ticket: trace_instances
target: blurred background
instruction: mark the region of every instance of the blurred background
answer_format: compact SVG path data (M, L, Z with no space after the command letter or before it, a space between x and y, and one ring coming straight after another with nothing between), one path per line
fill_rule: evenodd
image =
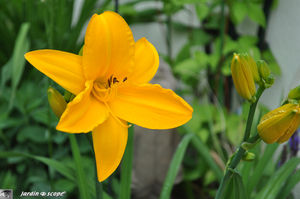
M300 2L296 0L126 0L120 0L118 7L119 12L131 27L135 40L145 36L157 49L160 56L160 69L152 82L174 90L194 107L193 119L183 127L163 132L151 131L137 127L135 133L132 190L132 198L142 198L149 199L161 197L166 175L175 165L171 160L177 152L186 135L193 134L193 139L182 152L181 165L172 190L171 199L214 198L225 164L241 141L246 121L249 104L243 101L235 91L231 77L230 64L233 52L249 52L256 60L265 59L276 79L274 85L264 93L254 120L254 126L258 123L260 117L269 110L278 107L289 91L300 83L300 65L299 14ZM17 196L23 191L66 191L64 198L79 198L78 187L74 172L75 168L70 145L67 134L55 130L57 120L49 107L47 99L47 87L52 86L64 93L61 88L27 63L23 57L27 51L39 49L53 49L67 51L77 54L83 44L85 30L90 17L95 13L101 13L106 10L115 10L115 0L0 0L0 182L0 189L5 188L13 189ZM289 142L280 146L259 144L253 151L257 158L251 162L243 162L238 166L249 198L264 198L264 194L272 190L271 198L277 199L288 198L300 198L299 186L300 173L293 170L287 173L282 172L292 165L289 160L297 155L299 138L296 132ZM91 198L95 198L95 182L94 159L88 139L83 135L76 135L88 184L90 185ZM105 198L118 198L120 186L120 171L118 170L104 184ZM280 184L276 183L277 176L281 177ZM253 127L252 134L257 130Z

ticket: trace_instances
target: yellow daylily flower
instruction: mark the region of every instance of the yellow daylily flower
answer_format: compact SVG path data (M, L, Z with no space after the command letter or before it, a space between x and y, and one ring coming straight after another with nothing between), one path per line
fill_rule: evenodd
M115 12L107 11L100 15L94 14L87 27L82 56L55 50L38 50L27 53L25 57L33 66L76 96L67 106L58 123L57 130L72 133L79 133L92 131L95 155L97 166L98 180L103 181L113 173L119 165L125 149L127 141L128 127L127 122L151 129L166 129L178 127L191 119L193 110L189 104L171 90L165 89L158 85L153 85L149 83L157 71L159 63L158 53L153 45L144 38L135 42L131 30L123 18Z
M266 143L270 144L275 142L282 143L288 140L297 129L299 127L300 123L300 108L298 104L286 104L282 106L271 111L263 116L257 128L260 136Z
M254 95L255 97L256 89L255 84L252 72L249 64L244 57L234 53L234 55L231 64L231 69L233 81L236 89L239 95L245 99L249 100L253 100Z

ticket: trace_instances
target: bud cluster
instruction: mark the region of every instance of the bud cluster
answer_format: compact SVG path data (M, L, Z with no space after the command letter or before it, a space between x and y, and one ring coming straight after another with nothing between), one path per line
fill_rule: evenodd
M260 60L256 63L254 59L249 55L245 53L243 54L238 54L234 53L233 58L231 64L231 69L233 81L236 89L240 96L252 102L255 102L256 87L255 84L256 83L260 86L266 88L270 87L273 83L274 79L271 74L268 66L265 61Z

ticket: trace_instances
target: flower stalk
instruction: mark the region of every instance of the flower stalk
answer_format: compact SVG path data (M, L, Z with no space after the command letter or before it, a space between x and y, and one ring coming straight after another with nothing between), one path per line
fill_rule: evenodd
M128 130L128 139L126 148L121 168L121 182L120 199L130 199L131 197L131 179L132 171L133 153L134 133L134 127L135 126L131 125Z
M82 162L81 156L78 144L76 140L76 138L74 134L69 134L69 138L72 152L75 163L76 172L78 180L78 184L80 196L80 198L85 199L89 199L88 189L84 172Z
M243 142L248 142L255 143L260 139L259 136L255 136L251 138L249 138L250 136L251 128L253 121L253 119L258 101L262 94L265 88L266 87L260 86L257 91L256 96L256 101L251 104L249 112L245 131L244 136L244 138L241 144L238 148L237 150L229 160L229 162L225 170L225 174L222 179L216 195L215 199L221 199L223 195L225 190L225 186L230 178L230 170L236 168L242 158L243 158L246 151L242 146Z
M246 128L244 136L243 141L247 141L250 135L251 129L251 128L253 121L254 116L256 107L259 99L263 92L265 88L261 86L260 86L257 91L256 96L256 101L250 105L250 108L247 121Z

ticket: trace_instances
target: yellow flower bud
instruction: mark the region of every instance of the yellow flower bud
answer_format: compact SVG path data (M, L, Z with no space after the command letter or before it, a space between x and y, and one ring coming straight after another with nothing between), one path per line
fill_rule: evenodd
M248 63L237 54L234 54L231 64L231 69L233 81L236 89L240 96L248 100L253 100L254 96L256 92L256 89L253 76L250 67Z
M299 86L295 88L290 91L288 95L288 99L300 100L300 86Z
M257 83L260 83L261 79L261 78L258 71L257 65L255 61L252 56L251 56L247 54L243 54L245 55L241 55L241 61L245 63L243 64L248 64L252 73L254 81Z
M63 96L55 89L51 87L49 87L47 91L48 95L48 99L50 106L54 113L59 119L65 109L67 104Z
M282 143L288 140L300 125L300 109L299 104L286 104L270 112L263 116L257 128L259 134L263 141L269 144L276 142L281 143Z

